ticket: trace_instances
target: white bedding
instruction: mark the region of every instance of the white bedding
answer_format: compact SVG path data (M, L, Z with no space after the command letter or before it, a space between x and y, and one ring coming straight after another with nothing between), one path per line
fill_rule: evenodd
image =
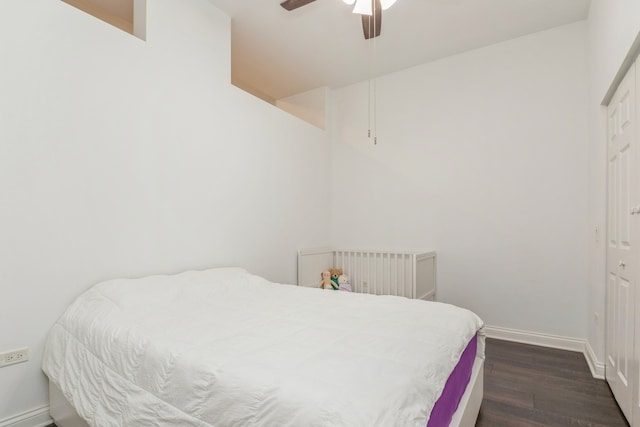
M483 325L480 319L469 311L446 304L401 298L339 292L276 284L233 267L167 276L114 280L98 284L80 296L50 330L42 369L91 426L279 426L426 426L430 412L467 343Z

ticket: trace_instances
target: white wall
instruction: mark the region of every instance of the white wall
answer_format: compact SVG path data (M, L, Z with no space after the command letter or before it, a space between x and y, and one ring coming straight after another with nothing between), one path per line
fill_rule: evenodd
M48 403L45 379L39 367L46 332L68 304L84 289L103 279L237 264L276 281L294 283L296 248L329 243L330 212L325 208L330 186L324 165L330 160L327 134L230 85L230 20L205 0L155 0L148 3L147 43L56 0L3 0L0 6L0 188L0 351L28 345L31 352L31 362L0 369L0 421Z
M333 244L351 247L436 249L438 256L438 299L475 310L488 325L582 339L586 338L587 276L587 76L586 23L580 22L433 62L378 79L378 145L367 139L366 82L335 91L332 191L333 204Z
M589 64L589 197L589 300L588 311L589 325L588 342L599 362L604 363L605 343L605 263L606 201L606 107L601 105L615 78L640 31L640 2L636 0L592 0L588 18ZM600 237L596 241L596 229Z

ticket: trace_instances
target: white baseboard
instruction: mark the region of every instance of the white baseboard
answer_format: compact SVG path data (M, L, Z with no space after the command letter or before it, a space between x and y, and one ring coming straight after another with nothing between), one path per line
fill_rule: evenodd
M0 421L0 427L44 427L53 423L53 421L49 415L49 405L38 408L1 420Z
M581 352L585 352L585 340L526 331L517 330L491 326L485 326L485 330L487 337L516 342L572 351Z
M598 360L591 346L586 340L525 331L489 326L485 326L484 329L487 337L492 338L540 346L578 352L583 353L593 377L599 379L604 379L604 364Z
M601 379L605 379L605 364L597 359L597 357L589 342L587 340L585 347L585 357L586 359L592 374L594 378Z

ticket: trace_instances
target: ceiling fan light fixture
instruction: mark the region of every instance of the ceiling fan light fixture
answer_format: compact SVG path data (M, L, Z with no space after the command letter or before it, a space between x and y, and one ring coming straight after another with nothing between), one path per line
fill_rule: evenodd
M353 13L370 16L373 15L373 2L370 0L356 0L354 10L353 8Z
M356 0L344 0L342 1L348 5L352 5L354 4Z
M381 6L382 10L386 10L393 5L396 1L397 0L381 0Z

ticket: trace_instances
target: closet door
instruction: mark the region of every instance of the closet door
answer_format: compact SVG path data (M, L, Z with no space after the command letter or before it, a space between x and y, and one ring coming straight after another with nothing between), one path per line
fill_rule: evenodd
M638 237L640 229L640 199L638 192L639 165L635 137L635 67L632 67L618 88L608 108L608 222L607 245L607 315L606 376L615 397L628 420L632 421L632 413L634 389L634 365L635 289L640 268L638 258Z
M634 336L636 336L635 342L634 359L633 365L635 370L633 374L632 391L633 406L632 411L633 415L632 426L640 426L640 335L640 289L636 288L635 297L635 331ZM637 60L635 66L636 77L635 78L636 90L635 113L636 133L634 142L636 147L640 147L640 126L638 126L640 119L640 94L638 90L640 86L640 60ZM640 154L637 156L640 158Z

